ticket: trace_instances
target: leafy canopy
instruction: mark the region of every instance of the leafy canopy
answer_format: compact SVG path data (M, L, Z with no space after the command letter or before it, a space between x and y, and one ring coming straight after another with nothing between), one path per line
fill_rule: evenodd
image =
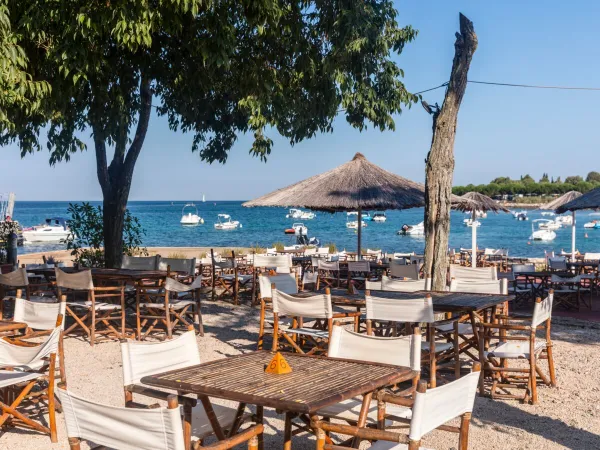
M390 58L416 37L416 31L409 26L399 28L392 0L109 0L98 2L79 0L3 0L8 2L11 23L17 34L19 43L29 57L29 72L35 81L47 81L53 87L37 114L17 117L16 130L2 130L2 143L18 140L22 155L42 149L39 134L47 131L47 146L51 153L51 163L68 159L71 153L85 149L80 132L91 127L97 147L99 141L114 146L117 154L124 153L143 105L142 87L149 83L157 112L167 117L171 129L194 133L193 150L198 151L203 160L224 162L239 133L253 133L254 139L250 152L264 160L271 151L272 141L265 133L273 127L293 144L321 132L329 132L340 106L351 126L363 129L368 121L381 130L395 127L391 116L418 99L406 90L400 79L404 73Z

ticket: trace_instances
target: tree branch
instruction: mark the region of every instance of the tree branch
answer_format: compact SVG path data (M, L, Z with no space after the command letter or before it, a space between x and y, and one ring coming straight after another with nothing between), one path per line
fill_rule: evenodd
M143 145L148 127L150 117L152 109L152 102L151 81L149 77L142 75L140 86L141 105L139 117L135 136L129 149L124 163L125 175L127 177L131 177L138 157Z

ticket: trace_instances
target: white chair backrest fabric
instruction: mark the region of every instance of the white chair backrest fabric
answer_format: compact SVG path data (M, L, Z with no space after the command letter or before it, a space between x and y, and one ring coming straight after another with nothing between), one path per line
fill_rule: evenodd
M360 261L349 261L348 264L348 271L351 272L370 272L370 263L371 262L362 260Z
M57 353L61 331L61 327L56 327L52 332L41 344L34 347L26 347L16 345L4 340L0 340L0 367L19 367L33 369L37 369L46 364L45 358Z
M55 328L57 320L59 314L62 314L65 318L66 302L50 303L33 302L19 298L15 298L15 303L13 316L13 320L17 322L26 323L29 328L36 330L51 330ZM64 330L64 319L60 327Z
M171 272L181 272L191 276L195 276L196 266L196 258L184 259L186 258L160 258L159 269L165 271L170 267Z
M306 248L304 252L305 257L306 256L309 256L317 254L317 249L314 247L310 247L312 248Z
M476 293L493 294L507 294L507 289L504 287L507 286L507 279L497 280L477 280L451 279L450 292Z
M495 255L496 253L496 249L489 248L485 248L484 251L484 255L486 256Z
M316 294L306 297L296 297L277 290L272 292L273 312L278 314L296 317L316 318L328 319L332 318L333 313L332 311L331 296L326 294Z
M410 440L419 441L426 434L451 420L464 414L472 412L479 380L480 372L473 372L455 381L433 389L429 389L424 393L417 392L415 397L409 435Z
M399 264L394 261L390 265L390 276L398 278L405 278L417 280L419 279L419 264Z
M365 289L368 290L374 290L376 291L383 290L382 285L382 281L380 280L373 281L369 280L365 280Z
M266 255L269 256L273 256L277 255L277 249L275 248L267 248L266 251Z
M153 256L139 257L124 255L123 254L121 267L122 269L139 270L158 270L159 266L160 257L159 255Z
M358 360L363 361L409 367L413 370L421 371L421 339L420 334L397 337L380 337L354 333L338 325L333 328L328 350L328 357Z
M586 252L584 255L584 260L591 261L596 261L600 260L600 253L592 253Z
M278 273L282 269L287 268L289 274L289 270L292 266L292 255L279 255L275 256L261 255L254 255L254 267L264 268L271 269L277 269Z
M549 293L549 294L545 299L540 302L535 302L532 319L532 327L537 327L548 319L550 319L552 314L553 300L553 293Z
M141 409L110 406L90 401L64 389L58 388L57 393L62 405L65 419L68 437L88 440L105 447L123 450L184 450L185 446L182 428L182 421L179 408L169 409L163 407L148 409Z
M405 258L399 258L395 256L394 257L391 262L391 264L397 265L407 265L407 262ZM390 267L391 269L391 265L390 264Z
M5 274L0 274L0 285L14 287L24 287L29 284L26 269L20 268L16 270Z
M488 267L478 268L466 267L460 266L456 264L450 264L450 279L454 278L457 279L466 279L493 280L497 280L497 271L496 267Z
M317 254L320 255L325 256L329 255L330 251L329 252L329 247L321 247L317 249Z
M58 268L55 268L56 279L56 283L58 287L76 290L93 290L94 288L92 278L91 269L73 273L67 273Z
M434 315L431 297L416 297L412 299L402 299L394 298L393 294L386 295L385 291L375 294L365 295L366 301L366 317L370 320L380 320L402 322L423 322L430 323L434 322Z
M535 270L535 265L533 264L513 264L511 267L512 272L516 274L517 276L519 273L526 272L534 272Z
M166 291L173 292L177 292L181 293L193 291L202 287L202 275L198 275L191 284L185 284L171 278L166 278L163 287Z
M292 251L296 250L300 251L302 249L298 246L294 245L290 246L284 246L283 250L286 251Z
M416 279L412 280L396 280L386 276L382 276L381 285L381 290L385 291L408 292L413 292L427 290L426 280L423 279L421 280ZM405 267L412 267L412 265L408 265L410 266Z
M318 269L320 270L333 271L339 271L339 261L334 261L330 262L321 260L319 260L318 265Z
M161 342L141 342L129 340L120 344L123 370L123 378L124 386L140 383L141 378L155 374L188 367L201 363L199 352L194 331L188 331L175 338Z
M298 286L296 276L295 274L287 274L269 275L261 274L258 278L259 282L260 298L272 298L272 284L274 283L279 291L289 294L298 294Z

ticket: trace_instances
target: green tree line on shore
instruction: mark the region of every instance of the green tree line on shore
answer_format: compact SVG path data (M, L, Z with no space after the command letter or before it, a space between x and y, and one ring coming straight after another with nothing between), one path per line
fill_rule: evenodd
M567 176L563 182L560 177L549 177L547 173L543 174L539 181L534 180L529 174L521 176L519 180L514 180L508 177L499 177L491 181L489 184L458 186L453 187L453 193L456 195L463 195L468 192L477 192L491 197L502 195L542 195L563 194L573 190L585 193L593 189L600 187L600 172L593 171L588 173L585 179L580 176Z

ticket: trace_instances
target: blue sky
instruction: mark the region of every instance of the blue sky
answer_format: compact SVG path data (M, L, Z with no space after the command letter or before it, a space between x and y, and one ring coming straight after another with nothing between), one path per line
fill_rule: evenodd
M471 66L469 79L514 83L600 87L598 49L600 38L597 21L600 16L600 1L516 1L488 2L477 0L405 0L396 2L399 23L412 25L420 31L416 41L408 45L397 60L405 72L405 84L413 93L438 85L448 79L454 50L454 34L458 29L458 13L462 12L472 20L479 38L479 46ZM266 165L248 154L250 138L240 136L225 165L203 163L191 150L191 135L170 132L164 119L152 118L145 145L136 167L130 200L174 200L199 199L204 192L209 200L249 199L342 164L360 150L372 161L391 171L416 181L424 181L424 160L431 142L431 119L418 104L396 118L396 132L383 132L370 129L361 133L348 126L343 118L337 119L333 134L321 135L292 147L273 132L274 150ZM469 84L460 112L455 147L456 164L454 184L485 183L497 176L517 177L527 172L538 179L544 171L554 176L584 175L590 170L600 170L600 163L596 157L600 131L597 108L600 92L539 90ZM50 168L46 151L21 160L16 146L0 150L0 192L15 191L19 200L101 200L101 193L97 180L93 151L74 155L71 161ZM423 95L429 103L443 102L443 88Z

